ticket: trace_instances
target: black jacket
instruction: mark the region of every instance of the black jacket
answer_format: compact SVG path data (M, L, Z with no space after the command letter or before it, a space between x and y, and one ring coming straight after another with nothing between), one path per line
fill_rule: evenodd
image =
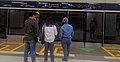
M36 20L32 19L29 18L29 19L25 21L24 26L24 42L29 42L34 39L35 34L37 37L39 34L39 27Z

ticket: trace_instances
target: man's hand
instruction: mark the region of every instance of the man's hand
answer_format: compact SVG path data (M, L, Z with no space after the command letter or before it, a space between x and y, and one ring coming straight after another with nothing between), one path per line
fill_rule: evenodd
M38 37L38 43L40 41L40 37Z

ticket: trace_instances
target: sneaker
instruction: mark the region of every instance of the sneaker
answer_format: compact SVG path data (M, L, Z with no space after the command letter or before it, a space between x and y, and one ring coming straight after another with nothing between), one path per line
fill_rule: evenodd
M67 59L65 60L66 59L62 59L62 61L69 61Z
M37 54L36 52L36 56L39 56L38 52Z

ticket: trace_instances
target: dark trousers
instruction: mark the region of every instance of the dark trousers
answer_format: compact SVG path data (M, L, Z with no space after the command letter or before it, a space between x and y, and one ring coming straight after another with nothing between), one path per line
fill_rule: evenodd
M64 53L63 61L64 60L68 60L69 55L70 47L72 41L71 38L63 38L62 41L62 45Z
M51 62L54 62L54 42L50 42L52 43L45 42L45 46L44 57L45 57L44 61L47 62L48 60L48 50L50 50L50 54Z
M28 62L28 53L30 52L31 57L32 61L32 62L36 62L35 56L36 58L35 49L35 45L36 45L34 40L33 40L29 42L25 42L25 46L24 55L24 62Z

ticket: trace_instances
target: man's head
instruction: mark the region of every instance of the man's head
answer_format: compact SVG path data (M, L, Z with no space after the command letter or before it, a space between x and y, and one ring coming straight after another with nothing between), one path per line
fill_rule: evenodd
M33 15L37 20L40 16L40 15L39 11L37 11L33 13Z
M62 22L64 23L68 23L68 18L66 17L64 17Z

